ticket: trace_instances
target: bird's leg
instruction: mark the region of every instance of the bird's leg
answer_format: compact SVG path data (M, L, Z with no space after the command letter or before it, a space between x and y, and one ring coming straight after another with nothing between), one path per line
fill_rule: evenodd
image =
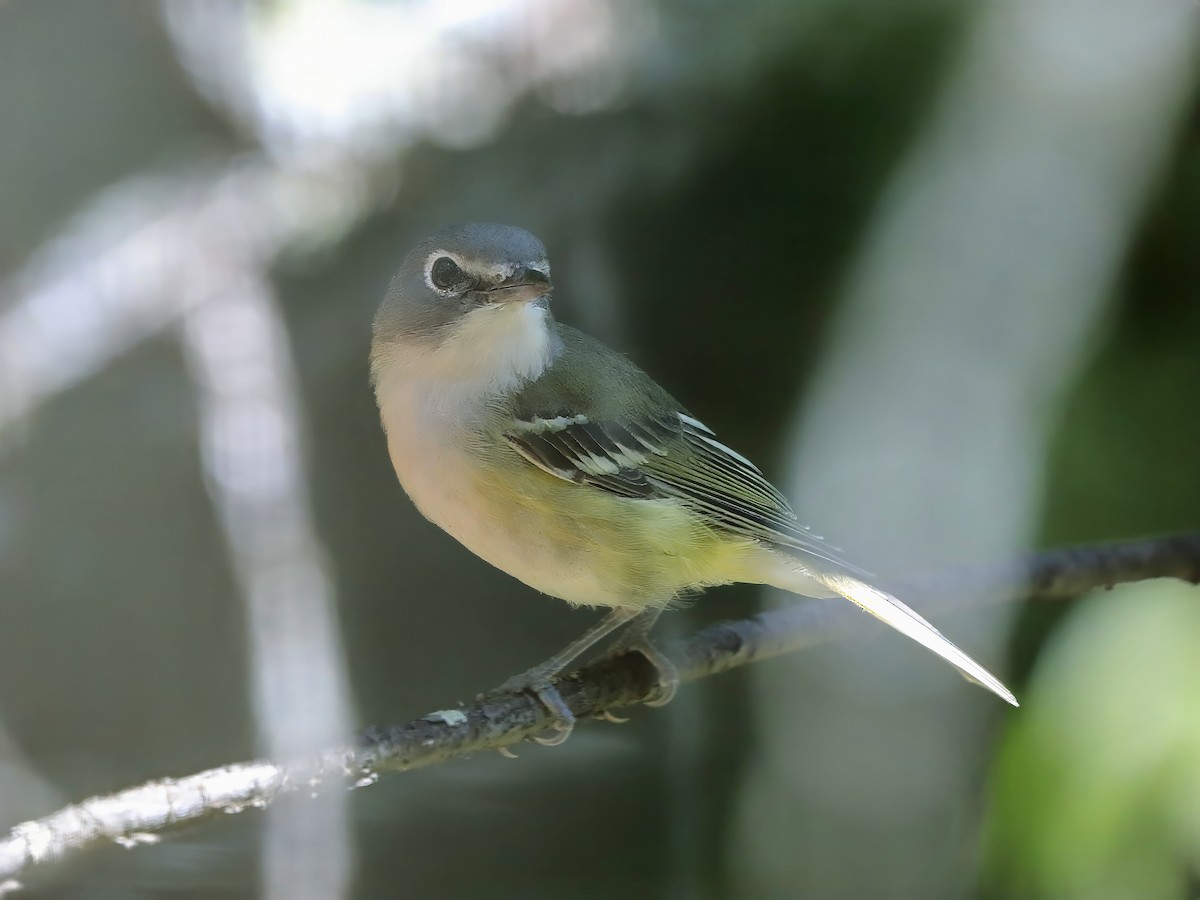
M623 608L615 608L578 638L546 661L504 682L497 690L504 692L531 692L554 717L554 729L557 733L552 737L535 737L535 741L547 746L554 746L562 743L569 737L576 718L553 683L555 677L587 650L625 623L639 615L637 611Z
M677 668L653 643L650 638L650 633L663 611L663 607L652 607L640 612L626 631L611 647L608 655L615 656L633 650L640 652L657 671L659 694L645 703L650 706L663 706L669 703L675 696L680 680Z

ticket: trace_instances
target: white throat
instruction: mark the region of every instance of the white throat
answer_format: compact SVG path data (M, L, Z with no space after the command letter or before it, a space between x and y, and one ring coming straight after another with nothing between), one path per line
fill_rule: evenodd
M553 321L546 307L526 302L515 302L474 309L453 326L452 331L435 350L395 341L376 348L371 362L380 399L402 383L420 383L426 398L436 406L458 406L465 402L484 402L489 398L515 390L540 376L553 360L557 352L557 343L552 331Z

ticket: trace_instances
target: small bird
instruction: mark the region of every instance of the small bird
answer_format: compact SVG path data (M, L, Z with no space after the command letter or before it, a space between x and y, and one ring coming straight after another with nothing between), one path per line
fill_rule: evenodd
M1001 682L898 599L870 584L870 576L800 524L787 501L752 462L732 449L626 357L574 328L557 323L550 310L552 286L546 251L535 235L514 226L476 223L446 228L414 247L393 279L374 321L370 370L391 460L400 482L420 512L480 557L537 590L576 605L607 608L609 614L561 652L501 686L533 692L555 717L556 736L540 739L549 745L566 739L575 720L551 681L579 655L626 623L631 623L613 650L639 649L659 671L658 704L670 701L679 679L671 663L648 639L658 615L684 593L735 582L766 584L812 598L842 596L947 660L965 675L1015 706L1015 697Z

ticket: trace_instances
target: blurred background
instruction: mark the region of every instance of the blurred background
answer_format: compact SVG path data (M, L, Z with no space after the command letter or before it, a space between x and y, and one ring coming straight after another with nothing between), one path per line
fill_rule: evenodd
M549 655L594 620L496 573L419 517L394 481L366 378L370 320L392 272L411 244L450 221L518 223L544 238L555 270L555 314L626 351L792 495L802 517L874 572L897 574L1014 556L1033 548L1194 528L1200 523L1200 110L1197 101L1200 8L1187 0L749 0L740 4L672 0L9 0L0 3L0 828L94 794L264 754L282 758L331 743L366 723L403 721L468 698ZM939 618L943 630L1012 685L1024 706L1009 710L894 634L769 662L686 687L668 709L637 711L628 725L585 724L564 747L477 757L313 801L303 797L185 831L154 847L93 852L33 884L37 897L518 898L1200 898L1200 596L1166 580L1132 586L1060 607L979 609ZM717 590L662 622L668 634L787 601L746 587Z

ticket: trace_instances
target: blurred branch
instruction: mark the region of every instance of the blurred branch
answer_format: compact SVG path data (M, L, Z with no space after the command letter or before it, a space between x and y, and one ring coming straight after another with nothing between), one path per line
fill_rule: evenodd
M70 806L43 818L16 825L0 844L0 895L19 887L15 879L73 852L111 843L127 848L157 842L159 831L250 808L264 808L284 793L373 783L380 775L433 765L483 750L507 748L550 727L551 717L532 696L497 692L461 709L438 711L402 725L367 728L354 745L330 750L317 759L294 765L257 761L220 767L179 779L165 779ZM1012 599L1047 601L1071 599L1096 588L1159 577L1173 577L1200 585L1200 532L1124 543L1046 551L1005 565L956 569L925 576L893 580L886 585L924 612L949 612ZM718 624L664 647L684 681L692 681L742 665L819 644L868 636L883 628L847 602L815 601L788 605L745 620ZM643 703L657 693L656 673L639 653L600 660L560 678L557 685L565 701L580 719Z

